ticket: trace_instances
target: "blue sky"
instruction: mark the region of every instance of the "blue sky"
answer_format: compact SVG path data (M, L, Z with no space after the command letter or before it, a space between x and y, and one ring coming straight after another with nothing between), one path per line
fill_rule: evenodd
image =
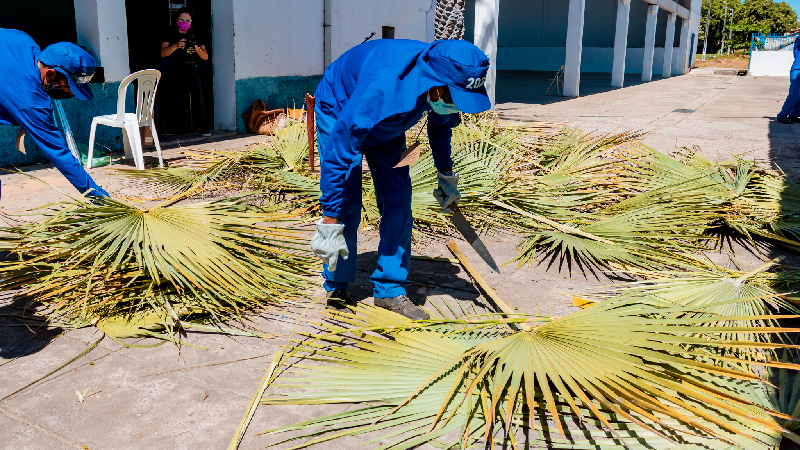
M794 10L800 14L800 0L782 0L785 2L789 4Z

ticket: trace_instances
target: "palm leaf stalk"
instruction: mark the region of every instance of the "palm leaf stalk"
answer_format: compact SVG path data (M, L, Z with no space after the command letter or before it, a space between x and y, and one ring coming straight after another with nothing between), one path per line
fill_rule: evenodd
M359 402L368 406L264 432L268 434L295 432L282 443L302 440L297 449L342 437L372 433L382 449L408 449L430 441L445 448L492 447L495 442L521 446L519 429L540 431L536 441L558 448L587 448L598 445L633 448L745 447L766 449L775 446L782 436L798 441L798 437L778 422L793 420L791 416L741 397L739 393L760 383L753 365L796 370L800 366L779 360L752 361L719 355L721 349L790 347L761 341L730 341L721 337L726 333L753 333L762 336L795 331L787 328L702 325L706 319L681 316L698 308L684 308L652 298L620 297L561 318L522 315L498 319L485 316L412 322L391 312L365 306L343 316L349 327L320 324L326 330L288 350L320 365L292 364L296 374L272 385L285 391L261 401L268 404L318 404ZM495 328L510 322L536 323L538 327L514 333ZM564 426L565 420L598 426L593 433ZM720 321L736 321L743 317L719 317ZM767 321L787 316L760 316ZM637 436L651 436L645 442Z

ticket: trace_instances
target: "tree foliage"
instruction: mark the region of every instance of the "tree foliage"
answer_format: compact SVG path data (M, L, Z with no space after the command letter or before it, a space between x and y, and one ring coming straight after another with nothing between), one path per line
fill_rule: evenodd
M726 47L730 44L732 48L738 49L748 48L752 34L757 33L765 34L789 32L798 26L798 19L797 14L788 3L771 0L746 0L742 2L732 0L727 2L728 19L727 24L733 31L730 41L725 27L725 35ZM705 40L709 3L711 7L711 14L709 32L708 53L714 53L720 50L722 44L723 28L725 21L725 0L704 0L702 6L702 17L700 25L700 41ZM730 17L732 7L734 11L732 23Z

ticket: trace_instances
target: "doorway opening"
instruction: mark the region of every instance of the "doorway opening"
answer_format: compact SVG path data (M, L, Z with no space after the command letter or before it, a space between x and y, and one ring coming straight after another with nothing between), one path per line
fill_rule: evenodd
M158 69L163 73L157 94L157 109L159 113L159 134L181 134L194 131L201 128L209 128L213 123L214 112L213 97L213 74L212 70L213 50L211 46L211 0L126 0L126 8L128 31L129 61L131 73L146 69ZM172 92L167 92L170 88L170 70L167 58L160 58L161 44L176 32L176 12L183 7L191 8L194 12L190 31L196 38L199 45L204 45L209 54L209 61L200 61L198 67L205 106L203 124L194 124L191 120L191 98L188 94L171 96ZM165 115L165 106L173 99L178 99L176 111Z

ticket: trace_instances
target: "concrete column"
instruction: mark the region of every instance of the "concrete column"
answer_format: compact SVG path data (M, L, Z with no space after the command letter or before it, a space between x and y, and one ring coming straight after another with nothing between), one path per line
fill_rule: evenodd
M648 82L652 80L652 72L654 55L655 37L657 23L658 5L649 5L646 20L646 30L643 63L642 81Z
M688 71L689 53L689 48L690 44L689 37L689 19L682 19L682 27L680 31L679 58L679 65L681 68L678 73L684 74Z
M629 24L630 6L630 0L617 0L616 30L614 44L614 56L612 70L612 80L611 85L617 87L623 87L624 83L625 66L625 62L627 47L627 41Z
M84 46L91 52L97 61L97 65L104 68L104 74L106 82L117 82L123 80L130 72L128 49L127 22L126 17L125 0L74 0L77 37L77 44Z
M324 0L323 3L323 49L323 64L326 69L332 62L332 0ZM429 30L429 35L433 36L432 31ZM434 0L432 8L436 5ZM432 36L430 41L432 43Z
M475 13L474 44L486 54L490 61L490 65L486 81L485 86L493 107L495 106L495 98L497 55L498 24L499 12L499 0L475 0Z
M671 76L672 62L672 56L674 44L674 37L676 17L678 17L673 13L669 13L665 37L664 52L662 71L662 78L667 78Z
M582 43L584 23L585 0L569 0L568 25L566 40L566 48L564 78L563 95L569 97L575 97L579 96L580 73L582 50Z
M235 65L234 13L232 0L215 0L211 2L212 22L212 45L214 50L213 61L214 129L235 131L237 127Z

